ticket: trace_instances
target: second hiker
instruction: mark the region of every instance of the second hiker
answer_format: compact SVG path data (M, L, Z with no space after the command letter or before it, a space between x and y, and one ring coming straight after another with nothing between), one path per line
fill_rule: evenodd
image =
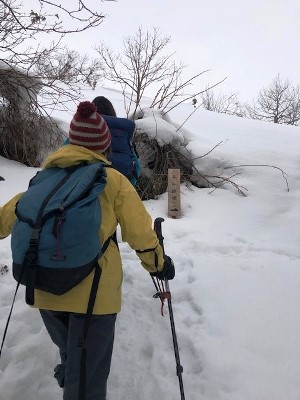
M141 165L133 142L133 138L135 129L135 125L134 121L124 118L117 117L115 110L111 102L105 96L98 96L93 101L97 108L97 112L102 115L108 126L112 137L111 152L108 156L108 160L112 162L112 166L128 178L133 185L135 186L140 175L141 171Z

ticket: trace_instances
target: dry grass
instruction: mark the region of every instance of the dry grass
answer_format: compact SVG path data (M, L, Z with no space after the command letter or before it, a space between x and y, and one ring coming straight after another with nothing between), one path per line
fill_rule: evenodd
M47 154L60 146L63 140L61 131L57 125L52 121L45 117L34 113L28 113L26 118L17 117L12 113L7 110L2 109L0 129L0 155L1 155L11 160L17 161L26 165L34 167L40 167L41 163Z

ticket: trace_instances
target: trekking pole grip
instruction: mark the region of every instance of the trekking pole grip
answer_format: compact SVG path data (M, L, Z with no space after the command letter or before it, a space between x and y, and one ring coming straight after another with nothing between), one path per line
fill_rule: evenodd
M165 255L164 247L164 243L163 242L164 238L162 234L162 222L164 222L164 219L161 217L159 217L155 219L154 224L154 231L155 231L158 238L160 244L163 250L163 254Z

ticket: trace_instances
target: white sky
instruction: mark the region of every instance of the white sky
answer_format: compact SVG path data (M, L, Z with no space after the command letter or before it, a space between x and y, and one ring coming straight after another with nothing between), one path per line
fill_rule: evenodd
M176 51L175 60L183 62L187 66L186 73L190 76L207 69L212 70L199 81L201 88L227 77L226 82L222 84L222 92L239 92L241 100L251 101L262 87L268 85L278 73L284 78L288 78L296 84L300 82L299 72L300 68L300 2L296 0L220 0L191 0L187 1L177 0L139 0L119 0L115 2L99 2L98 9L107 14L107 18L96 30L83 33L77 38L72 37L69 43L81 52L88 52L91 46L102 40L116 51L121 50L123 37L135 34L139 26L151 30L154 26L159 27L163 35L173 37L168 52ZM95 6L95 0L88 0L87 4Z

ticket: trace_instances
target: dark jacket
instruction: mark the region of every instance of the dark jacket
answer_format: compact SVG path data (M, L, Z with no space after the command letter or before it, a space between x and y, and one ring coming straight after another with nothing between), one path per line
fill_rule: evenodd
M112 152L107 159L112 162L112 166L128 178L134 186L135 185L141 170L140 162L132 144L133 136L135 128L135 123L132 121L124 118L102 115L108 125L112 138L111 148Z

